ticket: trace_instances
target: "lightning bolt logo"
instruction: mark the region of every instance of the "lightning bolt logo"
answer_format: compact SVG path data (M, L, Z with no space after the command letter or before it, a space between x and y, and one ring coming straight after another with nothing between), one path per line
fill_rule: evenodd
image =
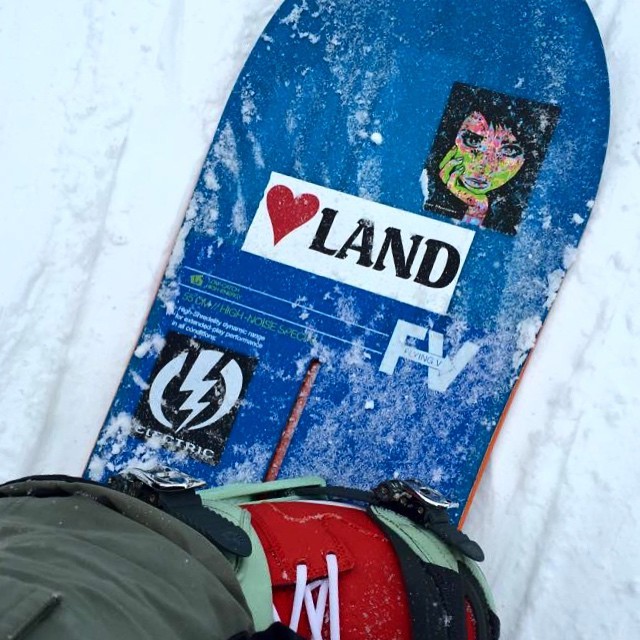
M223 357L223 353L216 350L203 350L197 356L180 387L180 392L190 394L177 411L190 411L189 415L176 427L166 417L163 407L163 398L166 388L173 379L181 375L188 355L186 350L164 366L158 373L151 386L149 394L149 405L152 413L156 420L168 428L175 429L176 433L201 429L214 423L230 412L238 400L242 391L243 377L240 367L235 360L230 360L219 372L225 386L224 398L214 415L203 422L195 423L196 419L212 403L202 400L217 383L218 379L210 380L206 379Z
M176 431L178 433L187 427L205 409L209 406L209 402L201 402L202 399L215 385L217 381L205 380L206 376L210 373L214 366L218 364L223 354L217 351L202 351L199 355L180 388L180 392L191 392L189 396L181 406L179 411L188 410L192 413L180 424Z

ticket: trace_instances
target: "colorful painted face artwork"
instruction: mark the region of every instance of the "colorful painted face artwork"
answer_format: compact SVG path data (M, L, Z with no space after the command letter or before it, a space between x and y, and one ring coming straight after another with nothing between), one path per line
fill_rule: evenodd
M484 115L475 111L465 119L456 137L455 144L440 163L439 177L453 195L468 206L462 221L470 224L482 226L489 208L488 193L503 186L518 173L525 161L524 152L513 133L508 127L488 122Z
M472 226L489 228L511 235L515 234L535 182L560 113L559 107L516 98L479 88L455 83L423 174L425 209L449 216Z

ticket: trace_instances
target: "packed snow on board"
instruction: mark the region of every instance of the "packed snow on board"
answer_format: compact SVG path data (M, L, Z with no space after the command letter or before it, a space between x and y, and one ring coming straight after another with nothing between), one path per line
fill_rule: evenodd
M0 83L4 88L0 109L1 227L3 242L1 292L0 479L5 480L35 472L80 473L115 391L165 267L188 198L231 87L254 42L279 3L274 1L167 3L39 3L0 1ZM466 526L469 534L480 541L488 554L484 566L497 597L506 638L630 638L640 636L640 561L635 542L640 517L637 420L640 325L640 212L633 189L640 164L640 81L632 71L640 51L636 38L640 19L631 0L590 1L601 30L610 66L613 105L611 141L602 186L578 254L565 260L572 265L512 407ZM524 325L521 336L524 350L533 327ZM150 335L148 349L160 348Z

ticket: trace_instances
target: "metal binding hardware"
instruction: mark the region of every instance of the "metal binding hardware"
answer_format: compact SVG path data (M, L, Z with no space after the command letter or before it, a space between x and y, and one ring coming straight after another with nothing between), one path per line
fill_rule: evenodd
M396 479L383 482L372 491L380 502L387 505L394 503L408 510L417 512L417 516L423 516L430 509L450 509L456 505L435 490L413 479Z
M180 491L192 489L199 489L205 487L207 483L201 480L197 479L182 472L165 466L158 466L148 470L136 468L131 468L122 473L123 477L132 476L146 485L154 489L164 491Z
M250 538L244 530L216 512L204 506L196 490L205 487L207 483L180 471L164 466L158 466L151 469L130 468L109 479L109 487L142 500L162 510L186 524L203 535L220 549L242 557L249 557L252 549Z
M448 509L459 505L449 501L436 491L415 480L404 480L395 479L384 481L371 491L329 485L301 487L283 493L291 496L338 500L363 503L371 508L382 507L399 514L430 531L446 543L451 545L470 558L479 562L485 558L480 546L471 540L450 521ZM378 518L372 510L373 517Z
M484 558L484 554L478 544L474 542L452 524L447 510L457 505L448 500L439 493L415 480L399 480L395 479L383 482L373 490L373 495L378 499L378 504L398 513L423 526L432 532L445 542L451 545L472 559L481 562Z

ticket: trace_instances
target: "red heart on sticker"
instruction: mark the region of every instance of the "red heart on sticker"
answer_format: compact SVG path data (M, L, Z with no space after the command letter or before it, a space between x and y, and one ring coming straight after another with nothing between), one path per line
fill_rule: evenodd
M273 230L275 245L287 235L313 218L318 212L320 205L319 199L314 194L305 194L295 197L292 191L284 185L276 185L270 189L267 195L267 208Z

